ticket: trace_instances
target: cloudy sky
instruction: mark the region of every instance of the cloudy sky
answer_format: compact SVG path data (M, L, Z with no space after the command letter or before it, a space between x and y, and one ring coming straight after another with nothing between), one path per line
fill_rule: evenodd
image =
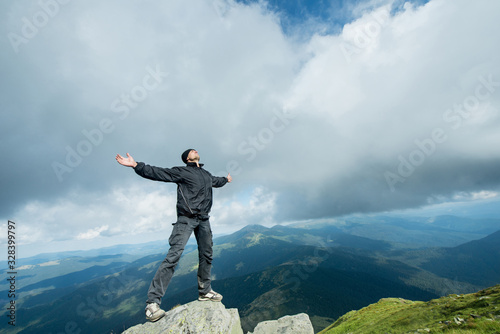
M421 208L431 204L456 205L497 201L500 188L500 1L439 0L406 2L385 0L315 1L152 0L148 1L8 0L0 3L0 49L1 165L0 218L5 232L8 219L16 222L20 258L48 251L79 249L168 238L175 215L175 185L145 180L115 161L114 155L130 153L136 160L163 167L181 165L180 155L186 148L197 148L206 169L217 175L232 174L234 182L216 191L211 223L215 234L228 233L249 224L280 224L294 221L332 218L353 213L372 213Z

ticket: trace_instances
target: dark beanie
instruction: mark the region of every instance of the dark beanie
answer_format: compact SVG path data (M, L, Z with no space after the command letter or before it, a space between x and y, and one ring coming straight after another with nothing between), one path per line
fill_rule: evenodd
M182 153L181 158L183 162L187 164L187 158L190 152L191 151L194 149L188 149Z

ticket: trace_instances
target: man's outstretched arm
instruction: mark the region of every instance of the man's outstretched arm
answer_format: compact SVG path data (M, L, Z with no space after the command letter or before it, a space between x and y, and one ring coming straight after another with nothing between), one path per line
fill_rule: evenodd
M116 158L117 162L124 166L135 168L137 165L137 163L129 153L127 153L127 158L122 157L120 154L117 154Z
M228 173L227 177L222 177L212 176L212 186L216 188L222 187L223 186L228 183L232 182L232 178L230 174Z
M116 158L117 162L124 166L131 167L135 170L136 174L148 179L157 181L170 182L177 182L181 181L181 176L175 168L173 169L157 167L148 165L142 162L136 162L128 152L126 158L117 153Z

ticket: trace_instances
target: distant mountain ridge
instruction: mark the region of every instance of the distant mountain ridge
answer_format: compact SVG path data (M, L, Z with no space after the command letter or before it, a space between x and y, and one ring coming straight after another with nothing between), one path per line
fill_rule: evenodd
M379 215L375 216L351 216L329 220L321 223L298 223L290 226L309 229L315 229L327 226L333 226L345 233L353 235L387 242L398 248L411 248L415 249L429 247L453 247L474 240L480 239L500 229L500 219L494 218L476 218L458 217L447 215L432 217L415 217Z
M256 234L264 234L269 237L295 244L320 246L327 247L346 247L370 250L387 250L391 248L391 244L385 241L375 240L368 238L349 234L344 232L336 226L326 226L319 229L309 229L279 225L269 228L259 225L250 225L230 235L220 237L215 240L215 244L220 244L229 243L235 240L238 240L250 235Z

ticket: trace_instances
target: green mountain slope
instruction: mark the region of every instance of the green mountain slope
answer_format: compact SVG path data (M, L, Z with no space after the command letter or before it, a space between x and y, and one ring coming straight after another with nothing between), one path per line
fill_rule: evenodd
M376 303L356 311L352 311L341 317L330 326L324 329L320 334L337 334L351 333L355 334L406 333L500 333L500 285L495 286L475 293L463 295L451 295L426 302L412 301L399 298L385 298Z

